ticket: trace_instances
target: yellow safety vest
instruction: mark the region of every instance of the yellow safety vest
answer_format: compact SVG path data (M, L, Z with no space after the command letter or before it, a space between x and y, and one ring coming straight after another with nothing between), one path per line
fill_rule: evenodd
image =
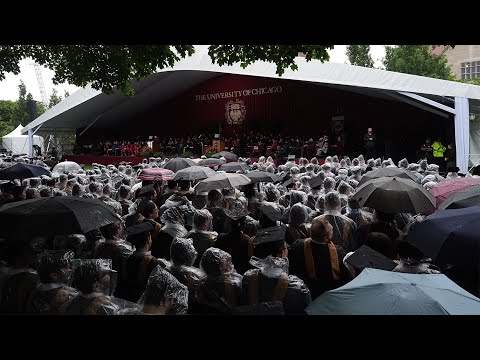
M437 142L434 142L432 147L433 149L433 157L443 157L444 151L446 150L445 146L443 146L440 142L436 141Z

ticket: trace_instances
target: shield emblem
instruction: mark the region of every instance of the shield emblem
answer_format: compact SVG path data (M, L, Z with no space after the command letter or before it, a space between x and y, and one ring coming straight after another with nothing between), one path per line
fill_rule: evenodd
M228 124L236 125L240 125L243 121L245 119L246 109L246 108L243 101L241 100L237 100L233 101L231 99L228 103L227 101L225 115Z

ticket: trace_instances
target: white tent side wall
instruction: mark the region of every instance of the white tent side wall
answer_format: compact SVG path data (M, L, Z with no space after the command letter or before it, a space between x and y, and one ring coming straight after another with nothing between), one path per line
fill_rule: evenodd
M470 150L469 167L480 165L480 122L476 121L472 121L471 123L470 121Z
M5 135L7 136L2 137L2 147L8 151L12 151L12 155L28 154L29 150L28 137L27 135L23 135L11 136ZM42 150L44 141L43 137L34 134L33 139L34 145L38 145Z

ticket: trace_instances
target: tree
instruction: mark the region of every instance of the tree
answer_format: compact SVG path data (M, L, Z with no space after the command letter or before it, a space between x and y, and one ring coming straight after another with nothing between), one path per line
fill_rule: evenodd
M64 99L68 97L69 96L70 96L69 92L66 90L64 90Z
M195 50L193 45L15 45L11 46L1 45L0 50L0 80L4 79L5 73L10 72L16 74L20 73L19 62L25 58L31 58L37 63L53 70L55 74L53 80L55 84L67 82L83 88L90 83L93 88L101 90L106 93L111 93L115 87L127 95L133 95L133 90L128 82L134 79L139 80L166 67L171 67L178 61L193 54ZM258 59L277 64L277 74L282 75L287 67L295 71L297 67L294 61L299 53L304 53L307 60L318 59L323 62L329 59L327 49L333 49L332 45L211 45L208 52L213 62L222 65L240 62L242 67L246 67Z
M16 107L12 121L12 125L15 129L19 124L25 125L30 122L30 119L27 110L27 92L25 84L21 81L18 87L19 91L19 97L16 103Z
M369 52L370 52L370 45L348 45L346 50L346 54L349 60L350 64L360 66L372 68L374 67L374 63Z
M451 67L444 55L436 55L431 52L428 45L400 45L396 47L385 46L386 54L385 58L382 60L386 70L423 76L448 80L454 80L455 76L452 74Z
M16 102L7 100L0 100L0 137L9 134L13 129L12 121L16 108Z
M62 97L57 95L59 94L58 93L56 89L54 88L50 97L49 102L49 108L55 107L54 106L62 101Z

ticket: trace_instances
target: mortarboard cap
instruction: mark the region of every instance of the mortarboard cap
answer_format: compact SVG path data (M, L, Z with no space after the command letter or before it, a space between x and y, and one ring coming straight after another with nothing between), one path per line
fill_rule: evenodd
M253 255L262 258L264 258L270 255L275 256L278 252L285 244L286 226L278 226L259 230L257 233L253 243L254 248L253 251Z
M237 206L230 210L225 210L225 215L229 218L235 221L236 221L247 216L248 214L248 210L243 206Z
M140 190L138 196L147 196L151 194L155 191L153 184L149 184L151 185L143 186Z
M126 234L127 236L126 240L133 243L131 240L133 240L137 235L154 230L155 227L152 221L146 221L139 224L134 225L126 228Z
M278 209L273 206L269 204L261 203L257 204L257 208L260 212L266 216L272 221L282 220L283 219L283 215L279 209Z
M315 188L321 186L323 183L323 177L318 175L308 180L309 183L311 188Z
M365 245L363 245L350 256L345 260L346 262L354 267L359 270L362 270L366 267L384 270L389 271L393 270L397 265L394 261L388 258L382 254Z

